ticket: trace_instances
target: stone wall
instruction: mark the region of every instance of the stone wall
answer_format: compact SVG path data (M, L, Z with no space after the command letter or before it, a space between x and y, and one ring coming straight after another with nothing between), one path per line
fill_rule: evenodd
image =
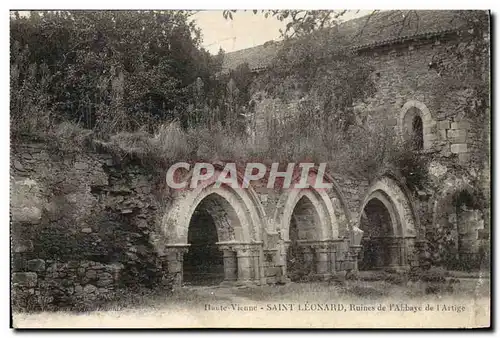
M448 48L467 45L474 46L474 41L469 42L450 33L428 39L411 40L359 50L359 54L368 57L374 70L371 76L376 88L375 93L361 102L356 102L354 108L359 124L363 124L365 128L377 128L383 125L393 128L397 139L406 140L411 128L411 120L416 114L422 118L423 149L416 154L422 158L423 169L430 172L429 177L423 186L413 192L415 212L420 218L421 233L434 232L437 225L435 219L435 206L443 191L447 189L446 175L469 182L473 190L481 190L481 199L489 202L490 194L488 186L490 181L489 166L489 111L481 111L475 104L475 98L469 83L459 83L451 77L439 73L433 65L437 56L443 64L462 62L452 58ZM288 101L273 97L260 90L261 75L256 75L253 99L256 104L253 125L257 126L256 132L273 127L270 123L271 114L279 120L300 112L300 100L308 96L292 88L286 96ZM353 219L359 220L362 205L369 187L373 182L333 172L332 175L342 190ZM476 235L469 234L468 249L476 253L486 243ZM489 213L487 208L481 211L485 225L481 232L485 237L489 231ZM445 174L436 173L436 168L440 168ZM485 84L488 80L487 76L483 76ZM431 235L427 240L435 240ZM405 176L401 178L404 186ZM460 63L453 66L460 67Z
M79 310L92 309L112 299L120 284L121 271L123 270L123 264L119 263L105 264L93 261L71 261L63 263L50 260L33 259L26 262L26 271L12 273L12 280L13 301L16 309L41 310Z
M15 299L23 299L27 293L47 302L46 307L56 303L76 307L96 297L110 298L117 287L135 287L141 285L153 286L162 280L164 272L150 241L156 232L157 212L161 199L157 199L154 191L157 187L154 174L141 164L114 159L109 155L94 152L80 153L62 153L42 144L31 144L19 145L13 144L11 166L11 222L13 283L20 286L13 290L19 294Z

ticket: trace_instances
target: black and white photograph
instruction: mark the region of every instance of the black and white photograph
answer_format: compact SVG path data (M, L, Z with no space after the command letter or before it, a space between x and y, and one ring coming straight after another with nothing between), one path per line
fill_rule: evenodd
M9 9L9 20L9 162L10 268L10 323L12 329L91 328L235 328L240 329L491 328L492 253L492 74L491 47L493 13L485 9L218 9Z

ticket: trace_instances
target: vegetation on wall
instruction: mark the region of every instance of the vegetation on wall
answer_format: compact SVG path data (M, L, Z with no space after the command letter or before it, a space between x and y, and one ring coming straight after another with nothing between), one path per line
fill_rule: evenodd
M217 81L216 75L220 70L223 54L213 57L200 46L201 38L199 30L190 19L192 13L188 11L72 11L38 12L32 11L29 16L21 16L16 12L11 15L10 29L11 75L11 124L14 137L47 133L56 125L64 121L77 124L103 138L118 132L131 132L142 129L152 133L163 121L178 120L184 128L206 121L206 110L221 112L214 117L219 121L224 121L230 111L224 101L226 95L216 95L217 90L226 86L226 78Z

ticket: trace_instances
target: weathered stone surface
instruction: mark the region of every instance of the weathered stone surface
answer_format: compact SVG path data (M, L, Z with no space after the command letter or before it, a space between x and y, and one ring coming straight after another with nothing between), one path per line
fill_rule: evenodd
M105 267L105 271L114 274L112 273L117 273L121 271L124 267L125 266L121 263L119 263L115 262L115 263L110 264Z
M84 290L82 286L78 284L79 285L75 285L74 290L74 291L76 294L80 294L83 293L83 289Z
M29 252L33 251L33 242L30 240L15 240L14 243L14 252L18 253Z
M124 162L117 166L108 155L82 154L75 157L59 154L52 158L47 151L29 148L14 151L12 170L17 181L12 204L14 222L50 224L71 224L70 233L82 240L77 243L83 246L80 257L76 257L78 266L45 262L48 267L45 275L40 273L37 277L55 283L54 289L81 300L84 292L87 300L95 300L112 289L125 264L139 270L137 280L146 275L141 268L157 266L157 274L173 267L182 271L182 251L167 255L170 261L158 263L151 246L163 257L166 242L175 238L173 244L187 241L187 225L192 215L185 215L193 206L180 204L178 215L187 220L180 226L171 228L164 218L171 209L157 200L157 195L166 196L152 183L159 178L137 165ZM438 96L431 87L439 78L435 71L429 70L428 63L436 53L445 51L444 46L422 44L415 48L408 48L405 53L389 55L380 49L371 61L379 74L374 94L355 107L358 116L366 116L367 126L382 121L399 129L395 122L399 121L402 107L411 100L418 101L425 105L418 108L423 117L424 144L427 150L437 151L429 154L438 165L430 168L430 191L412 190L408 194L415 202L406 197L405 183L390 185L382 179L369 181L362 178L344 178L334 177L343 196L333 192L314 201L313 206L318 205L322 221L330 226L322 231L312 228L300 232L305 238L323 236L330 238L345 237L352 241L350 229L358 225L365 202L379 182L385 183L380 187L395 211L394 216L403 227L404 235L411 240L423 234L414 216L418 214L424 230L432 230L432 212L445 178L455 174L454 167L477 153L482 146L480 139L481 131L473 123L455 122L466 107L470 108L470 101L465 93L453 92ZM257 223L256 229L230 229L235 220L224 223L224 207L218 222L231 231L224 232L239 238L246 235L248 240L262 241L266 251L276 250L289 234L288 224L281 223L283 214L292 215L296 205L289 205L288 213L278 211L284 192L267 192L262 182L254 182L259 189L256 197L229 195L228 201L248 223ZM286 103L264 96L256 106L256 131L265 130L267 112L290 114L300 108L295 102ZM116 245L122 250L121 263L107 264L86 261L91 254L100 257L114 251ZM348 248L346 242L336 243L333 267L345 270ZM278 254L270 256L266 263L268 282L280 273L286 260L278 260ZM241 264L245 264L244 273L253 276L260 274L259 269L252 270L253 259L246 259L240 254ZM259 211L246 214L254 202ZM26 239L37 241L36 235L26 234ZM55 261L71 259L63 256L50 258ZM299 215L296 219L305 223L309 218ZM161 235L155 236L156 228L161 228ZM407 243L406 250L411 253L412 245ZM261 207L267 219L261 219ZM176 196L168 196L170 200L176 201ZM28 179L19 179L28 175L33 176ZM150 244L147 238L156 238ZM117 239L110 239L110 233Z
M87 284L83 289L83 292L87 294L91 293L95 293L97 291L97 287L91 284Z
M461 121L459 122L455 122L451 123L451 129L469 129L471 126L470 122L465 121Z
M92 280L97 278L97 272L94 270L87 270L86 274L85 275L88 279Z
M113 284L114 281L112 275L106 272L104 273L99 274L99 277L97 282L97 286L102 286L100 287L107 286Z
M27 179L14 181L11 186L11 192L10 209L13 222L19 222L37 224L40 222L43 208L43 204L41 188L37 182L29 178L25 178Z
M452 144L451 147L451 152L454 153L466 153L468 150L467 144Z
M33 272L18 272L12 274L12 284L17 285L29 287L35 287L37 283L37 274Z
M23 166L18 160L14 160L14 165L15 169L22 171L24 171L24 167Z
M43 271L45 270L45 261L41 259L32 259L34 260L29 260L27 263L28 270L36 272Z
M88 164L84 162L76 162L74 165L75 169L82 170L88 169Z
M442 120L437 123L437 128L443 130L450 129L450 122L447 120Z

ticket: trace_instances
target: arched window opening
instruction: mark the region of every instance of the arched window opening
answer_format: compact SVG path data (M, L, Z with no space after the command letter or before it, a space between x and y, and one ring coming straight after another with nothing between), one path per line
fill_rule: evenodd
M423 138L423 124L422 119L419 115L415 115L413 119L412 128L413 146L415 150L422 150L424 145Z

